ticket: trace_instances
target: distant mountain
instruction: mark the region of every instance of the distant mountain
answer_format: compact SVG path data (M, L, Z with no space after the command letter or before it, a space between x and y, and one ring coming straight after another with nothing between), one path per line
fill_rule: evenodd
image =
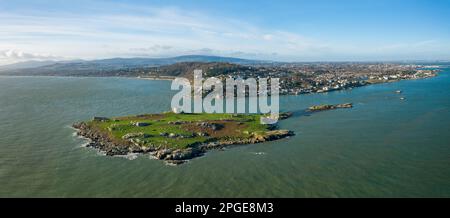
M188 55L186 56L182 56L167 58L118 58L95 60L87 61L83 60L59 62L51 61L44 61L40 62L36 61L32 62L25 62L4 66L0 66L0 74L9 75L57 75L66 76L64 75L79 76L81 75L86 76L101 76L115 71L126 70L141 68L148 68L168 65L185 62L193 62L210 63L214 62L225 63L239 64L243 65L252 64L266 63L266 61L252 60L228 57L193 55Z
M26 69L43 67L46 66L57 64L66 64L79 62L83 62L85 60L78 59L77 60L57 61L53 60L43 61L34 61L36 60L20 62L12 64L6 65L0 65L0 72L2 71L9 70Z
M45 66L57 63L57 61L24 61L26 62L22 62L6 65L0 66L0 70L7 70L18 69L33 68Z
M194 55L187 55L185 56L181 56L172 58L174 63L185 62L224 62L238 64L248 64L263 63L268 61L254 60L245 59L229 57L214 56Z

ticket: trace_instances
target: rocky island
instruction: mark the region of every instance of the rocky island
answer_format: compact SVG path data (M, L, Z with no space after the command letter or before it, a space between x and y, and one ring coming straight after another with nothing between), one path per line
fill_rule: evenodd
M353 106L353 104L351 103L342 103L344 104L329 105L331 104L322 105L318 105L309 107L307 111L310 112L315 112L319 111L332 110L342 108L352 108Z
M179 114L169 112L160 114L149 114L133 116L112 118L100 117L95 117L90 121L82 122L74 124L73 127L77 130L77 134L90 140L88 147L96 148L108 155L112 156L119 155L126 155L130 153L136 153L149 154L158 159L170 164L180 164L184 163L188 160L202 155L209 150L223 148L227 146L241 144L251 144L282 139L294 135L293 131L285 130L278 130L276 125L271 125L261 124L260 120L265 117L264 115L252 114ZM285 119L291 116L291 113L280 114L280 119Z

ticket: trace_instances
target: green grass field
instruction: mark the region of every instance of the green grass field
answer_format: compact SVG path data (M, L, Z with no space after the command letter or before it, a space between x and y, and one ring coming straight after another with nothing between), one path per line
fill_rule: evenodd
M87 122L90 127L107 133L116 140L120 141L131 140L122 138L128 134L135 134L140 136L131 137L134 142L138 142L141 146L162 146L172 148L186 148L196 144L214 140L237 139L245 139L257 134L264 134L270 127L259 122L262 115L252 114L246 115L242 114L238 115L232 114L177 114L169 112L161 114L152 114L113 118L105 120L94 120ZM197 124L202 123L220 125L220 129L205 128ZM142 123L148 126L137 126L136 123ZM174 137L168 137L169 133Z

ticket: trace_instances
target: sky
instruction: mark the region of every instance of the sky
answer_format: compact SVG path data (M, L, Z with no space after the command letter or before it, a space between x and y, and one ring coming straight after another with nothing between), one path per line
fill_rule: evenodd
M68 1L64 0L36 0L32 1L16 0L0 0L0 65L33 60L100 59L118 57L168 57L193 54L226 56L253 59L284 61L388 61L411 60L450 60L450 1L446 0L292 0L229 0L225 1L205 0L126 0L101 1L93 0Z

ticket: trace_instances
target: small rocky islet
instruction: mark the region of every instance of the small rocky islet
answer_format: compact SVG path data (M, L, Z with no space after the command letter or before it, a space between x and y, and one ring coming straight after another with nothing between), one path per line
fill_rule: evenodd
M308 112L314 112L330 110L345 108L353 108L353 104L351 103L345 103L341 104L334 104L336 105L328 104L312 106L307 109Z
M87 147L95 148L110 156L126 155L132 153L148 154L167 163L176 165L184 163L190 159L201 156L209 150L223 148L231 145L260 143L282 139L295 135L292 131L279 129L274 125L261 123L261 120L268 116L257 114L180 114L168 112L160 114L150 114L115 118L95 117L89 121L76 123L72 126L77 130L77 135L91 140ZM281 113L279 119L288 119L293 113Z

